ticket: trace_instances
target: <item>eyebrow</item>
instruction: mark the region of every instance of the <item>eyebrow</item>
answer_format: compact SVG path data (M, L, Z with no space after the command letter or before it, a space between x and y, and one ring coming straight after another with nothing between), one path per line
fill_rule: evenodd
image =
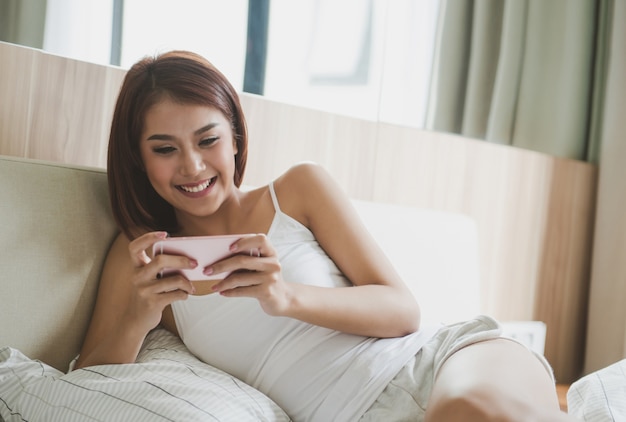
M168 140L172 140L176 137L170 135L164 134L154 134L147 138L147 140L160 140L164 141ZM212 122L214 123L210 123L194 132L194 135L197 136L219 125L219 123L217 122Z

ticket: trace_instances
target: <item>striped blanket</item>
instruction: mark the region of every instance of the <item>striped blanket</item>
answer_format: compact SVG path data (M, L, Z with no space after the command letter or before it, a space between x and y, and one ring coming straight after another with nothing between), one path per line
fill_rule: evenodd
M190 353L177 337L162 329L157 329L148 336L135 364L94 366L70 372L65 374L39 361L29 359L17 350L7 347L0 349L0 420L11 421L118 421L122 420L143 421L289 421L288 416L269 398L241 381L200 361Z

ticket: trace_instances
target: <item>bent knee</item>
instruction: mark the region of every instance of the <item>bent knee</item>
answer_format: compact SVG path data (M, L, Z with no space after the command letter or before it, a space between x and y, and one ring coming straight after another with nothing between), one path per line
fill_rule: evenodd
M455 353L443 364L434 384L426 413L426 421L453 421L457 420L502 421L525 421L544 420L542 414L554 415L555 410L559 410L555 387L550 374L534 354L519 344L503 339L475 343Z
M547 422L568 421L572 420L564 414L557 408L537 403L528 397L508 394L499 390L488 384L474 385L438 393L432 396L428 404L425 415L425 422L444 421L448 422L459 421L468 422L472 421L525 422Z
M493 400L498 395L487 386L471 386L473 387L459 388L434 394L429 401L426 413L425 421L488 420L497 420L502 412L499 407L503 406L502 400Z

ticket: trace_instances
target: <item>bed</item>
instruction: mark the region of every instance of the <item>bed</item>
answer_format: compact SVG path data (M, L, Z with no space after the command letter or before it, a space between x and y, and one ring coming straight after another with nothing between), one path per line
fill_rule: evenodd
M444 133L437 133L380 122L367 121L278 102L252 94L240 93L250 136L248 168L244 182L253 185L266 184L290 166L301 161L314 161L325 167L353 199L461 214L475 221L479 239L478 262L480 277L478 291L480 311L504 321L540 321L546 325L545 355L553 366L558 382L571 383L581 374L583 359L597 172L594 165ZM37 50L0 42L0 154L99 168L106 167L106 146L112 110L125 70L61 57ZM455 302L440 310L455 319Z
M568 412L583 421L609 421L613 422L626 421L626 358L586 375L574 382L570 387L567 393Z
M251 140L245 183L256 185L267 183L295 162L314 161L325 167L342 186L417 296L426 321L454 322L483 312L506 322L540 322L545 330L545 355L554 368L557 381L570 384L580 376L583 358L597 172L593 165L443 133L435 133L379 122L365 121L276 102L258 96L240 93ZM0 230L7 252L0 255L3 289L0 325L0 348L9 347L12 362L38 360L42 363L23 363L43 375L58 379L78 350L93 302L101 262L116 231L109 213L104 175L108 131L115 98L125 73L123 69L78 61L31 49L0 42L0 175ZM404 224L421 241L408 248L393 237ZM58 218L83 231L80 237L69 236L65 226L54 223ZM77 259L66 261L50 253L74 253ZM42 261L19 264L21 256L38 256ZM49 238L36 242L43 228Z
M103 169L66 165L46 161L0 156L0 237L8 247L0 257L2 272L2 316L0 320L0 414L5 421L34 420L168 420L281 421L289 418L267 397L239 380L201 362L190 354L178 338L161 329L154 330L147 339L136 364L99 366L68 372L71 362L78 354L91 313L104 258L117 231L109 207L106 175ZM479 280L477 229L475 221L463 214L364 201L352 200L366 225L422 304L426 324L472 318L479 310L478 286ZM443 313L438 305L448 298L450 289L455 289L455 313ZM401 240L405 235L412 238L412 249L405 248Z

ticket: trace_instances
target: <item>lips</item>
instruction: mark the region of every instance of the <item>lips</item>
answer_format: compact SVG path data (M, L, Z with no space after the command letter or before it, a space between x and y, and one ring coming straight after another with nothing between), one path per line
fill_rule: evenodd
M178 189L184 192L194 194L202 192L209 188L209 187L215 183L216 177L212 178L199 183L193 184L177 185Z

